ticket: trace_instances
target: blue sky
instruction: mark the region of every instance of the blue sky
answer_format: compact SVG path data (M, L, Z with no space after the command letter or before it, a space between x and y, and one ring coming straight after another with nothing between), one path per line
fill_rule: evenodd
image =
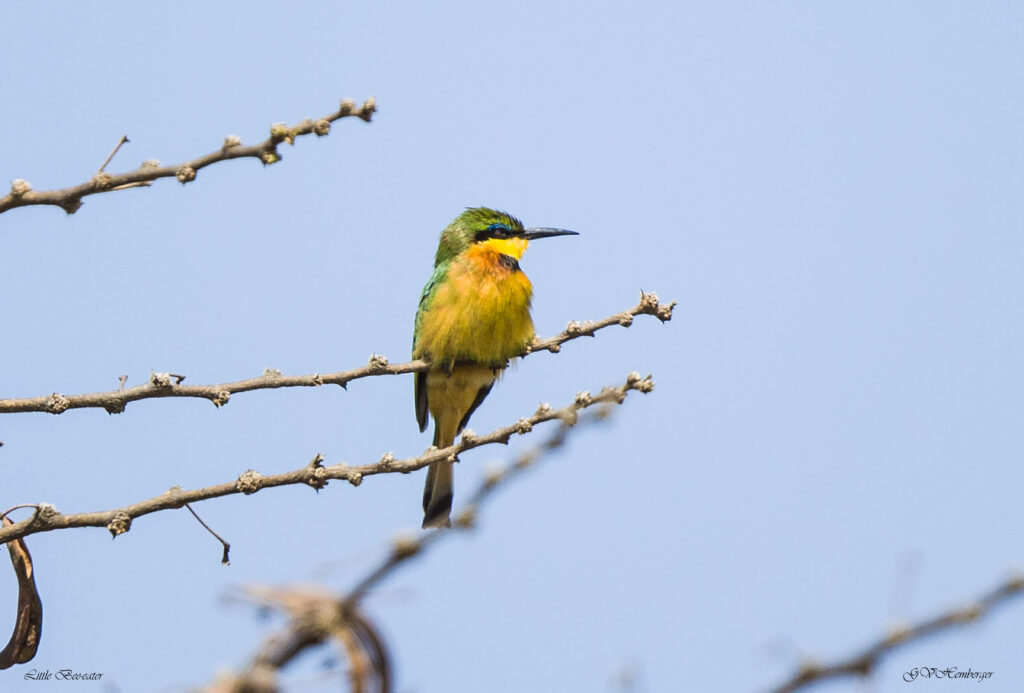
M271 123L327 114L342 97L379 99L374 123L338 122L328 139L301 139L276 166L234 161L201 171L196 181L95 196L73 217L47 207L0 215L1 397L91 392L144 381L152 370L184 373L193 384L257 376L267 367L290 373L328 372L363 364L372 352L406 360L415 310L440 230L466 205L500 206L532 225L574 228L581 236L536 243L521 263L535 284L535 322L541 335L633 306L643 288L680 303L665 327L650 319L522 361L495 389L472 423L481 433L638 371L655 375L656 392L628 400L610 427L579 432L565 452L507 488L487 509L475 535L453 538L391 580L366 603L394 649L400 691L611 690L624 667L637 672L637 690L762 691L789 674L804 654L829 659L875 639L894 621L916 620L979 595L1019 568L1024 406L1023 235L1024 10L1018 3L663 3L219 4L11 5L0 51L0 177L52 189L87 180L124 132L132 139L109 168L120 172L152 157L170 164L217 148L228 133L258 142ZM244 662L276 624L224 599L238 584L319 582L340 591L357 581L399 531L417 531L422 473L324 490L280 489L200 505L202 515L233 543L232 566L219 566L219 549L184 512L149 515L114 542L102 529L59 532L30 538L45 610L42 646L32 666L102 671L104 685L79 684L81 691L185 690ZM164 491L226 482L251 467L267 474L295 468L320 451L330 463L419 454L431 441L415 427L411 377L365 379L348 388L244 393L218 411L203 401L145 401L114 417L97 410L0 418L3 505L46 500L66 512L114 508ZM984 623L915 647L888 660L873 679L874 692L940 687L900 678L913 665L991 670L1000 691L1021 686L1020 627L1024 606L1014 603ZM457 470L457 493L473 488L486 467L530 443L466 453ZM290 673L294 690L312 690L319 654ZM57 684L23 681L18 668L0 674L4 690L35 690ZM0 624L13 620L13 578L2 574Z

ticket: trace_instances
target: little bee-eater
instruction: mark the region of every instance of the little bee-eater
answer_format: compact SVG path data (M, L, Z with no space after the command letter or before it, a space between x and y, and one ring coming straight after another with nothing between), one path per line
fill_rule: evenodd
M533 286L518 264L530 240L577 233L554 228L524 228L520 221L506 213L487 208L470 208L458 216L441 234L433 272L422 293L416 318L412 358L430 360L431 370L415 374L415 405L420 431L427 429L428 413L434 418L433 444L440 449L452 445L511 358L522 355L535 334L530 311ZM423 497L424 528L449 526L453 495L453 463L446 461L430 464Z

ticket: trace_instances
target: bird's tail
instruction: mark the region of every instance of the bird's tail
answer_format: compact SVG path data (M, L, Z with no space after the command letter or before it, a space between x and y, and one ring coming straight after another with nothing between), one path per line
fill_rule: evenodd
M434 462L429 466L424 490L423 501L424 518L422 524L422 528L451 527L450 515L453 501L453 491L454 463L449 461ZM443 435L442 427L435 422L434 446L438 448L448 447L454 443L454 434Z
M451 527L450 515L452 507L453 493L453 462L443 461L431 464L428 471L423 500L424 517L422 528Z

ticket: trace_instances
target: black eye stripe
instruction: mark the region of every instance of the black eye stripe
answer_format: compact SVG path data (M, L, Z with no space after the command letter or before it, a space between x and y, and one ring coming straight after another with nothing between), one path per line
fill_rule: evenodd
M511 237L513 234L511 229L508 225L501 223L493 223L485 229L476 233L474 237L474 241L482 241L493 238L503 239Z

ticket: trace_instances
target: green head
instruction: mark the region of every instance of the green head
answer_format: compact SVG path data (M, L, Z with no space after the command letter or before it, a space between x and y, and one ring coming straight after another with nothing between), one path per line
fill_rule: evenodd
M435 266L448 262L477 243L486 243L495 247L496 251L520 259L530 240L561 235L578 235L576 232L550 228L525 228L519 220L505 212L483 207L467 209L452 221L442 233L435 258Z

